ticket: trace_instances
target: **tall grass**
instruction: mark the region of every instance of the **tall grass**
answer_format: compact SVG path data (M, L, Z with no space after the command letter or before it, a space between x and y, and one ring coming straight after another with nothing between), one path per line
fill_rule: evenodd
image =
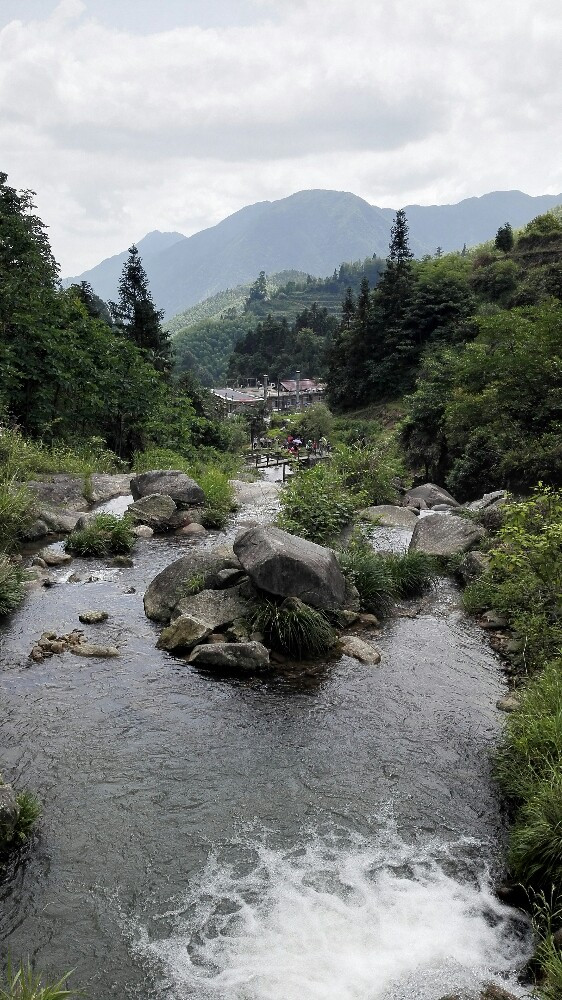
M550 780L544 780L538 784L521 809L516 822L511 832L508 856L508 865L514 880L545 894L554 895L555 899L562 894L562 774L553 772Z
M25 573L21 567L11 562L9 558L4 554L0 554L0 616L6 615L16 608L23 599L25 592Z
M24 437L18 429L0 426L0 464L4 469L6 477L21 480L33 479L36 475L64 473L88 476L95 472L111 473L122 469L123 465L114 453L107 449L102 438L94 437L71 444L56 441L49 444Z
M359 592L362 610L373 613L381 617L388 615L397 599L416 596L428 588L432 583L434 572L433 562L426 554L419 552L399 554L389 554L376 552L362 535L356 532L348 546L339 552L338 556L341 567L346 576Z
M66 989L66 980L71 973L67 973L56 982L51 984L43 984L41 975L34 972L28 959L25 963L22 959L15 970L9 960L0 987L0 1000L67 1000L72 997L78 996L77 991Z
M25 529L33 520L33 511L34 503L32 495L25 485L17 482L13 476L3 474L0 480L0 549L8 550L12 548L17 540L23 533Z
M65 548L69 551L81 556L105 557L110 555L127 554L131 552L136 540L135 536L132 532L132 522L128 516L120 518L110 514L100 514L91 520L84 529L73 531L66 540Z
M251 615L250 624L253 630L262 632L266 637L271 647L299 659L309 656L321 655L331 647L335 640L335 633L326 614L320 610L311 607L296 598L287 598L280 602L263 598Z

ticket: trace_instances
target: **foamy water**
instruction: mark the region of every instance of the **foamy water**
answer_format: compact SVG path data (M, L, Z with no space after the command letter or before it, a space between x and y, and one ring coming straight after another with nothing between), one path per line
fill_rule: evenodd
M178 905L155 919L172 927L169 934L149 940L147 929L136 929L136 945L159 980L160 996L176 1000L372 1000L432 1000L452 990L476 988L492 979L506 986L506 973L521 961L525 925L494 897L486 880L462 882L445 871L478 846L467 842L428 850L422 859L408 845L388 841L374 849L358 837L353 844L339 844L331 838L317 840L290 852L273 849L262 840L238 846L240 860L233 866L214 854ZM508 988L524 996L511 977Z

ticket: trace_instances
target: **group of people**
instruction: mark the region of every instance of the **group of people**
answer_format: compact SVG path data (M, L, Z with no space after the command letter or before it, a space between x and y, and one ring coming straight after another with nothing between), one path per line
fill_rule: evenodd
M318 441L309 438L306 442L305 447L308 454L318 455L323 456L329 449L328 441L324 435ZM290 454L298 456L303 443L299 435L295 436L288 434L286 441L286 446Z

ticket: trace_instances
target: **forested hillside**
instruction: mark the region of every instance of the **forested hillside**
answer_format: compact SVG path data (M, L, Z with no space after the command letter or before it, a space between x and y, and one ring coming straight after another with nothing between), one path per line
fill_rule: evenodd
M418 262L412 260L405 213L397 212L386 269L375 291L364 281L359 298L347 313L333 339L328 362L328 383L331 405L342 410L407 396L401 437L410 464L429 479L447 483L456 496L467 497L497 485L522 490L539 480L559 484L562 480L562 211L556 210L535 219L515 235L508 223L498 230L495 241L465 254L441 255Z
M223 384L227 377L231 380L252 376L258 371L275 372L284 377L291 377L300 364L310 377L321 377L325 372L325 355L329 337L336 328L347 289L357 292L364 276L375 286L384 265L382 258L368 257L363 261L341 264L332 276L322 279L291 273L267 277L263 271L252 285L244 286L246 293L242 301L231 305L218 316L192 322L193 311L182 314L166 325L168 332L175 333L174 344L177 371L193 371L205 386ZM304 354L299 350L295 356L295 341L285 344L283 335L278 329L279 324L284 324L289 337L308 327L314 330L314 340L305 345L301 335ZM217 296L202 305L203 309L213 310L217 302L223 301L222 296ZM318 319L324 315L331 318L331 322L321 323ZM185 326L179 326L183 317L187 318ZM288 281L280 282L287 275ZM261 323L261 332L256 331Z

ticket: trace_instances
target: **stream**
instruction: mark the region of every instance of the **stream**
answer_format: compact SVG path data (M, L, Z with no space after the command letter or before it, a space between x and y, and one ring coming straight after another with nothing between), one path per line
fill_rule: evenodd
M498 736L502 717L494 705L506 692L501 672L479 629L460 612L457 589L444 578L422 602L406 605L373 637L383 656L379 667L366 666L349 657L291 666L259 679L215 678L154 647L160 630L144 616L142 595L159 570L194 546L185 537L138 539L132 568L113 568L103 561L78 559L54 572L58 585L32 590L2 631L0 651L0 757L5 781L35 790L44 807L39 832L0 882L0 940L15 959L28 954L38 969L57 975L74 968L73 981L93 1000L431 1000L492 981L524 997L514 974L529 953L529 930L522 917L496 900L491 887L500 876L504 821L490 773L489 752ZM94 641L118 645L119 659L84 659L68 653L33 664L27 654L44 629L65 633L79 626ZM248 488L244 506L227 532L211 532L201 544L213 546L232 539L239 522L270 520L277 504L274 486ZM102 625L80 626L78 613L101 608L111 615ZM122 511L129 499L120 497L102 508Z

